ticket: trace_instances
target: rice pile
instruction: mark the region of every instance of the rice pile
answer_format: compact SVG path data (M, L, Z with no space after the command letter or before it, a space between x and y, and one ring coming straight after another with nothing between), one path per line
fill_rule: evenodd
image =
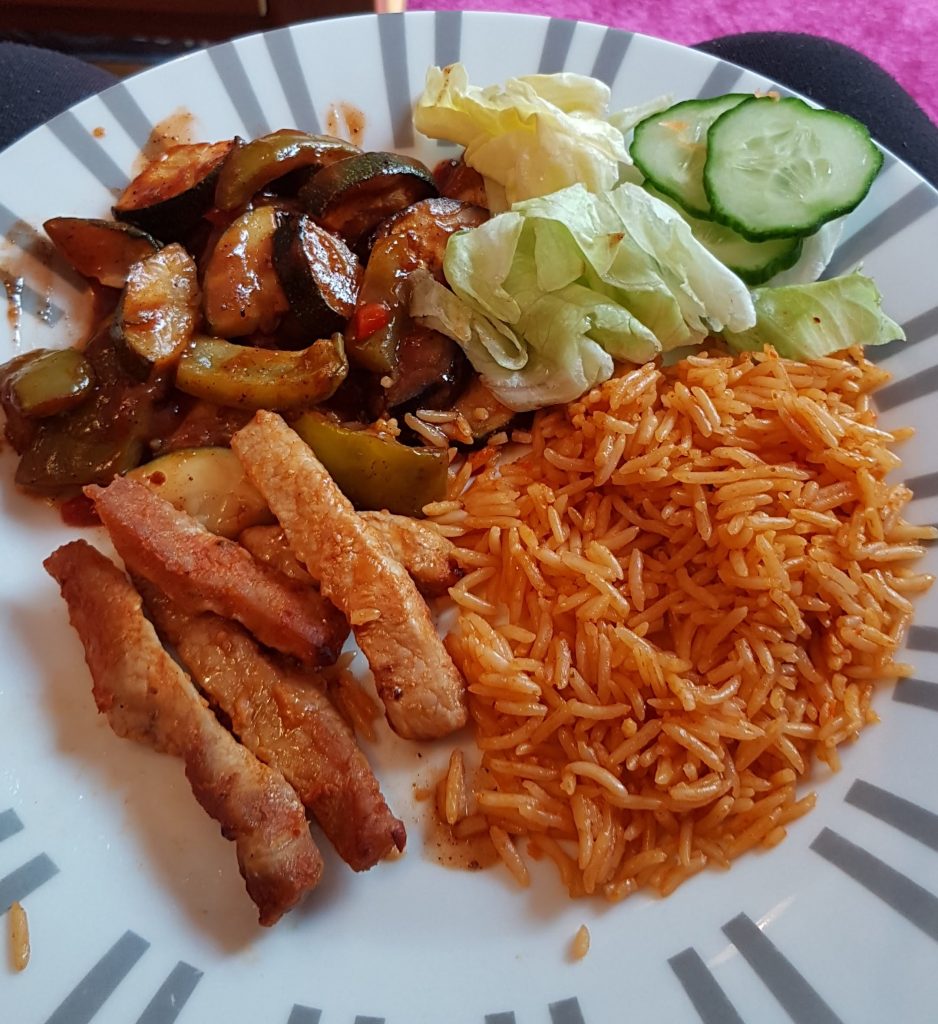
M459 838L488 833L498 854L522 884L527 882L526 856L553 861L572 896L596 893L614 901L646 886L664 895L709 864L725 867L745 850L779 844L789 823L811 808L815 797L796 793L815 758L836 770L839 746L877 718L870 705L875 682L909 674L910 668L893 660L912 615L911 599L933 581L910 566L936 532L901 518L910 491L883 478L901 463L891 448L911 433L879 430L870 395L889 375L854 351L804 364L771 353L740 356L697 354L667 369L650 363L613 379L575 403L536 415L523 457L507 464L493 446L474 454L454 475L451 499L427 511L459 547L467 574L452 592L460 613L446 644L467 679L481 765L471 773L455 755L437 794L439 811Z

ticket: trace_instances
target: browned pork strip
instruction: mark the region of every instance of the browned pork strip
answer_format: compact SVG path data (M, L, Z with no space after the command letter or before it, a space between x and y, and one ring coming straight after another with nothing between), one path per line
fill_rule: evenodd
M344 861L357 871L370 869L394 847L401 851L407 839L404 824L392 815L380 791L379 784L348 725L310 675L287 668L263 653L255 642L239 625L211 614L189 615L149 584L143 583L140 590L159 633L172 645L205 694L229 718L233 732L257 757L282 773L314 816Z
M187 513L178 510L141 483L119 476L105 488L94 486L85 488L122 559L133 573L150 581L191 613L207 611L239 621L265 645L296 657L312 666L333 664L348 634L348 625L341 613L315 589L297 584L257 561L237 543L209 532Z
M286 532L292 550L321 585L322 592L346 614L372 670L392 728L405 738L426 739L447 735L464 725L467 716L463 681L436 632L427 607L413 583L384 540L360 518L307 445L277 414L261 411L231 441L253 484L259 489Z
M153 628L142 612L141 598L121 571L106 557L82 540L59 547L43 564L58 582L68 607L70 619L83 644L97 705L117 734L181 756L196 800L221 826L223 835L235 843L239 865L250 897L258 907L260 924L272 925L320 881L323 860L310 835L303 806L283 776L260 762L222 727L181 668L165 652Z
M434 597L442 595L461 578L462 572L455 559L453 545L430 525L417 520L383 511L359 513L360 517L388 543L394 555L413 579L419 591L426 597ZM283 529L278 526L254 526L246 529L239 535L239 541L259 561L267 564L292 579L316 585L312 577L292 552Z

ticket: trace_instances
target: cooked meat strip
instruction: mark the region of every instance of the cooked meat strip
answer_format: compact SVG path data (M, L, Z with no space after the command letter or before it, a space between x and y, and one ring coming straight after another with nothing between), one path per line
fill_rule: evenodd
M208 611L239 621L265 645L296 657L313 667L334 663L349 632L344 616L316 589L297 584L257 561L237 543L211 533L186 513L176 509L142 483L118 476L105 488L94 486L85 487L119 554L131 572L151 581L191 613Z
M238 861L250 897L258 907L261 925L272 925L320 881L323 859L311 838L302 802L280 773L269 768L236 741L217 720L188 677L163 648L150 622L143 615L141 598L121 571L105 556L82 540L65 544L48 557L43 565L59 584L72 623L84 647L96 704L117 734L182 757L186 774L197 801L221 826L223 835L235 843Z
M263 653L255 642L238 624L211 614L189 615L150 584L139 584L147 608L161 636L171 644L209 700L223 712L239 740L261 760L282 773L317 820L341 857L356 871L368 870L393 849L403 850L407 837L403 823L392 815L380 791L379 784L349 727L315 680Z
M455 559L453 545L430 525L409 517L396 515L385 511L359 513L360 517L389 544L396 558L413 579L419 591L426 597L441 596L462 577L462 572ZM292 552L282 526L254 526L246 528L239 536L239 542L259 561L267 564L293 580L316 585L313 578Z
M446 735L465 725L467 715L463 681L439 638L424 601L385 541L358 515L311 450L279 415L261 410L232 440L232 447L241 459L247 473L285 529L292 550L320 583L322 592L348 616L360 647L369 662L392 729L405 738L428 739Z

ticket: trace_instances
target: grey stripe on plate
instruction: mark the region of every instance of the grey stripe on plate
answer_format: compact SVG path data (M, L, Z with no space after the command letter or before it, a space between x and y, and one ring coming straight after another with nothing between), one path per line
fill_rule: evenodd
M696 94L699 99L709 99L732 91L737 85L743 74L743 70L730 64L719 63L712 70Z
M0 234L10 245L33 255L43 263L59 281L65 283L66 279L49 263L48 253L51 245L35 228L0 202ZM20 301L23 311L53 325L59 321L64 314L63 310L46 295L42 295L20 276L17 280L22 282L20 293ZM11 297L7 294L9 306Z
M21 901L56 875L59 869L46 854L40 854L0 879L0 913L5 913L11 904L16 901Z
M254 138L271 132L270 124L263 110L234 43L226 42L210 48L207 52L224 86L227 93L250 137Z
M888 824L938 853L938 815L910 801L862 780L856 780L846 795L845 801Z
M322 1011L317 1008L313 1008L295 1004L292 1009L288 1019L287 1024L319 1024Z
M888 152L883 152L883 160L880 172L882 174L891 169L899 160L892 154Z
M13 809L8 809L0 813L0 842L23 830L23 825L19 817Z
M66 111L49 122L47 127L59 141L98 181L108 191L124 188L128 181L128 176L99 144L71 111Z
M47 1020L44 1024L88 1024L144 954L151 944L133 932L128 930L91 969Z
M385 1024L385 1018L369 1016L357 1015L354 1020L354 1024Z
M894 382L877 391L875 397L875 402L878 409L883 410L888 410L934 393L938 388L938 364L925 370L918 371L909 377Z
M119 83L100 94L100 99L138 148L143 149L148 143L153 127L148 117L143 111L130 91L124 83Z
M383 14L377 18L388 105L392 127L394 145L400 147L411 147L414 142L412 119L412 105L409 91L406 31L403 14Z
M926 626L912 625L909 629L907 636L906 643L910 649L938 654L938 628Z
M277 75L289 106L295 127L317 134L321 131L318 117L315 110L307 81L302 69L293 32L289 27L266 33L263 37L275 71Z
M459 60L461 51L462 11L436 11L434 15L434 60L436 65L443 67L455 63Z
M837 276L865 259L873 250L887 242L917 220L930 212L938 203L934 190L927 183L921 182L841 244L822 276L826 278Z
M924 709L938 712L938 685L917 679L911 678L905 678L898 681L893 690L893 700L899 703L920 707Z
M507 1012L501 1012L493 1014L487 1014L484 1019L485 1024L516 1024L516 1018L514 1012L509 1011Z
M611 28L607 28L600 46L591 71L591 76L599 79L612 87L633 37L634 34Z
M538 74L549 74L561 72L564 68L576 25L574 21L558 18L551 18L546 32L538 69Z
M931 938L938 942L938 898L933 894L877 857L828 828L824 828L811 844L811 848L830 863L837 867L895 910Z
M549 1004L549 1011L552 1024L586 1024L578 1001L575 997Z
M168 976L138 1019L137 1024L172 1024L176 1019L202 977L204 972L180 960Z
M938 495L938 471L925 474L921 474L906 480L905 483L913 492L913 500L933 497Z
M796 1024L842 1024L841 1020L805 978L753 921L744 914L740 914L725 925L722 930L738 949L749 965Z
M866 357L872 361L877 363L922 341L932 339L938 334L938 305L911 319L902 325L906 337L905 341L892 342L879 346L868 347L865 353ZM885 388L875 393L878 405L882 391L889 390Z
M668 962L681 984L703 1024L744 1024L742 1019L696 950L690 947L670 958Z

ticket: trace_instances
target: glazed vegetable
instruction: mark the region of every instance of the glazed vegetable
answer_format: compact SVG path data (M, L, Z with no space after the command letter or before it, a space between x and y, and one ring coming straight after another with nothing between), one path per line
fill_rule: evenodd
M71 217L58 217L46 221L43 226L49 237L68 262L83 276L108 287L123 288L132 265L156 252L161 245L153 237L133 226L119 222Z
M454 410L463 415L470 427L474 439L478 441L506 427L515 416L515 412L499 401L493 392L477 377L473 377L454 404Z
M127 476L143 483L176 508L189 514L213 533L233 539L248 527L272 522L273 518L263 498L247 479L239 460L229 448L204 447L193 449L181 449L159 457L129 472Z
M70 348L58 350L38 350L29 354L29 358L2 377L3 406L26 418L43 418L69 410L82 403L88 396L93 386L94 376L89 363L77 349Z
M273 239L279 223L279 213L273 206L261 206L245 213L234 221L221 235L204 268L203 285L203 308L209 333L221 337L242 337L258 331L268 333L276 329L281 317L289 310L289 304L273 264Z
M273 239L273 258L276 271L293 313L303 329L313 336L320 336L342 329L354 310L362 273L359 261L342 239L319 226L308 215L286 218L277 229Z
M199 143L174 146L150 163L126 188L113 208L114 217L144 230L163 242L178 241L191 230L212 204L217 180L223 163L240 140L232 139L215 143Z
M360 147L330 136L314 135L295 129L283 129L261 137L233 151L222 167L215 191L215 205L222 210L233 210L247 202L258 192L285 175L302 168L319 169L332 163L361 153Z
M309 411L293 422L294 429L312 449L344 494L360 510L386 510L400 515L421 516L424 505L445 498L449 457L444 449L407 447L393 438L340 424L322 413Z
M287 352L243 346L219 339L199 337L183 354L177 367L176 386L183 392L220 405L249 409L291 410L305 408L331 398L348 373L342 336L337 334L328 340L319 340L304 350Z
M199 317L199 294L196 264L181 245L174 243L154 253L131 268L116 316L116 328L128 352L144 367L165 367L173 364L193 337Z

